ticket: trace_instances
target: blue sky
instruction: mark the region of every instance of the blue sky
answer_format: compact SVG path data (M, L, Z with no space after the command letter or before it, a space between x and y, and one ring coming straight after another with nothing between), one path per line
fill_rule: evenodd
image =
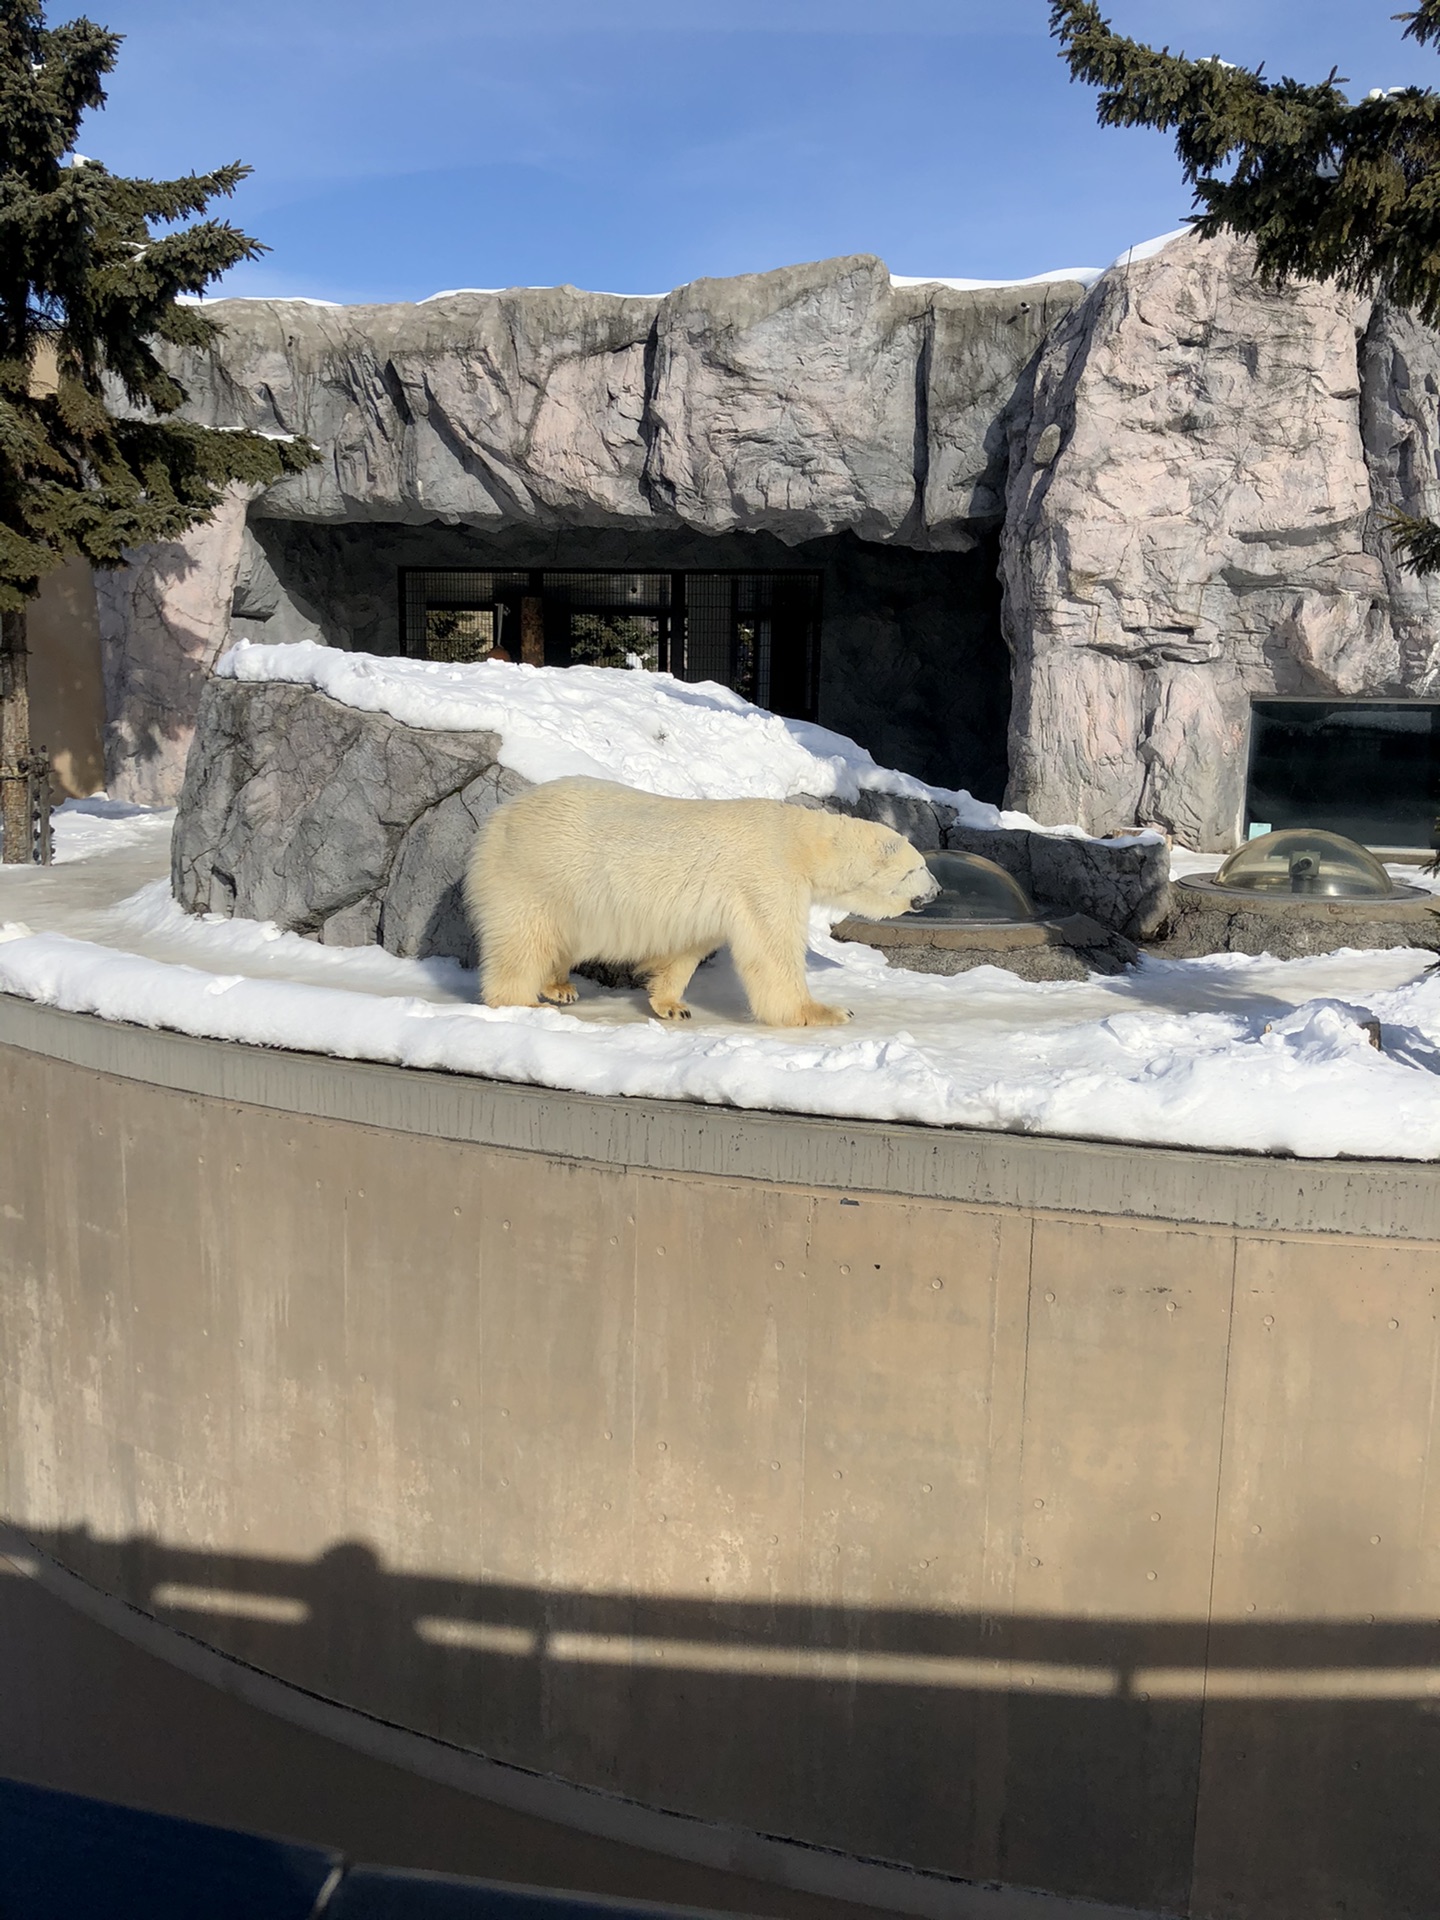
M81 148L119 172L168 175L243 157L256 171L235 199L233 216L273 251L229 277L229 292L301 294L344 301L417 298L446 287L565 283L624 292L656 292L685 281L855 252L878 252L896 273L1006 277L1073 265L1104 265L1128 244L1178 226L1190 207L1167 139L1096 128L1090 90L1072 85L1048 37L1046 0L409 0L86 0L84 11L127 36L105 110L85 124ZM1404 83L1440 84L1440 59L1403 41L1390 17L1402 0L1111 0L1112 23L1136 36L1313 80L1337 65L1356 91ZM49 0L52 22L79 11Z

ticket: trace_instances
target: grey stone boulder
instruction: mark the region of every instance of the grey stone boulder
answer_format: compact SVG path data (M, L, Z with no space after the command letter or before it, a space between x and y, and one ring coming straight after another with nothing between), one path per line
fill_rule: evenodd
M470 956L457 889L476 826L500 800L526 783L499 767L497 735L414 730L382 714L361 713L302 686L214 679L207 686L187 767L172 845L172 890L186 911L258 918L339 946L378 942L396 954Z
M494 808L531 784L510 770L494 764L462 789L420 814L398 847L380 905L376 930L372 938L391 952L406 956L449 955L472 967L478 958L462 895L463 876L479 827Z

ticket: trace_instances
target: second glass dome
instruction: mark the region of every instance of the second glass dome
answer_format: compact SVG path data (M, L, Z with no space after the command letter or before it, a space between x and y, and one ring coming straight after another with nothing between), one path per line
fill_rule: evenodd
M1034 921L1037 913L1020 885L999 865L979 855L951 852L927 853L925 862L942 889L937 897L915 913L905 915L906 920L918 919L932 924L959 925L974 923L1005 924Z
M1390 898L1400 892L1377 858L1361 844L1325 829L1290 828L1271 832L1246 843L1226 859L1215 875L1214 884L1225 889L1287 894L1316 898Z

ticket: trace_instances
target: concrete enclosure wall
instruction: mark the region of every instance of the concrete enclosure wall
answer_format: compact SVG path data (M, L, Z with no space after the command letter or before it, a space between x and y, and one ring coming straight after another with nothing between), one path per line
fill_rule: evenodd
M1184 1914L1294 1920L1440 1914L1433 1863L1440 1834L1440 1535L1430 1459L1440 1361L1435 1169L1294 1165L599 1102L129 1033L11 1003L0 1007L0 1106L7 1142L0 1224L0 1509L85 1578L276 1674L405 1726L656 1806L924 1868Z

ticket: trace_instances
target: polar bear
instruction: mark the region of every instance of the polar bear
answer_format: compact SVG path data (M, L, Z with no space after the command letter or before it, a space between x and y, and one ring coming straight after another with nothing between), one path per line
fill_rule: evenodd
M481 949L481 998L490 1007L576 1001L569 970L584 961L630 966L647 978L651 1011L664 1020L690 1017L682 997L700 960L728 945L757 1022L784 1027L840 1025L849 1014L809 997L804 967L809 909L813 902L874 918L892 918L934 899L939 888L920 854L897 832L876 823L764 799L717 801L666 798L590 777L568 777L537 786L505 803L482 825L465 879L466 901Z

